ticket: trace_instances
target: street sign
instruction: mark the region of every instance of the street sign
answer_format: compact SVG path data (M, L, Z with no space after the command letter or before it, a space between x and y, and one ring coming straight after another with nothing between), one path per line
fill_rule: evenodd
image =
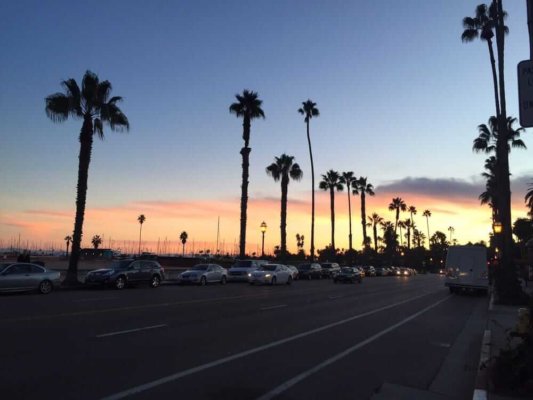
M518 75L519 109L520 123L521 127L533 127L533 60L524 60L517 65Z

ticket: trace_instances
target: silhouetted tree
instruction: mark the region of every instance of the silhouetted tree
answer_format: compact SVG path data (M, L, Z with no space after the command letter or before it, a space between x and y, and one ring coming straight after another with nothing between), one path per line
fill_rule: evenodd
M137 221L139 222L140 226L139 244L139 249L138 253L140 256L141 252L141 246L142 230L142 226L146 219L147 218L143 215L145 214L142 214L138 216Z
M366 233L366 195L374 196L373 185L367 182L367 177L359 177L354 184L352 192L355 195L360 195L361 201L361 221L363 233L363 246L368 246L368 241Z
M333 170L329 170L325 175L322 175L322 180L319 184L319 188L325 191L329 190L330 194L330 200L331 222L331 247L334 252L336 250L335 243L335 205L334 192L335 190L339 191L343 191L343 186L340 180L340 176L338 172Z
M351 216L352 218L351 211L351 187L356 183L356 179L352 170L347 172L343 172L340 180L342 184L346 185L348 198L349 224L349 251L353 250L352 241L352 225Z
M67 259L69 255L69 248L70 244L72 241L72 236L68 235L64 238L64 239L66 243L66 255Z
M184 256L184 251L185 247L188 237L188 235L186 231L182 231L180 235L180 240L182 244L182 256Z
M251 149L249 146L251 126L251 120L259 118L265 118L265 114L261 107L262 102L258 97L258 93L248 90L244 90L242 94L235 94L237 101L229 107L229 112L234 114L239 118L243 118L243 134L244 146L240 152L242 156L242 174L241 197L240 232L239 253L241 258L245 258L246 235L247 213L248 191L249 165L249 156Z
M88 70L83 77L81 91L74 78L61 82L66 93L57 93L47 96L45 109L47 116L54 122L62 122L71 117L84 119L79 137L80 145L76 205L76 214L73 234L72 249L65 284L77 284L78 263L80 252L86 201L88 174L91 157L93 137L96 133L102 140L104 136L103 123L109 124L110 128L115 131L129 130L129 121L117 105L123 98L116 96L109 98L112 87L109 81L100 82L96 75Z
M310 256L310 260L313 261L315 256L314 228L315 218L315 182L314 167L312 150L310 136L310 132L309 128L311 118L319 116L319 111L315 103L309 99L302 103L302 107L298 109L299 113L305 116L304 120L306 124L308 145L309 149L311 169L312 191L312 201L311 224L311 233Z
M287 205L288 186L291 179L296 180L301 180L303 173L298 164L293 162L295 157L283 154L279 157L275 157L275 162L269 165L266 169L267 174L272 177L276 181L281 181L281 208L280 219L281 221L280 226L281 242L280 255L282 260L286 259L287 252L286 235Z
M430 218L432 214L430 210L428 209L426 209L423 213L422 215L426 218L427 225L428 241L430 237L431 238L430 234L429 223L429 216ZM429 245L428 243L428 247L429 249Z
M377 213L373 213L372 215L367 218L370 222L369 221L368 226L372 226L373 230L374 248L377 253L378 250L378 241L377 230L377 226L383 222L383 218L378 215Z
M525 196L525 202L527 206L529 209L529 215L533 220L533 183L531 183L528 191Z
M495 153L496 151L498 136L498 120L496 116L491 116L488 121L488 125L480 124L478 127L479 136L473 140L473 152ZM509 116L507 119L507 140L508 138L507 148L510 153L511 148L522 149L527 149L525 143L520 139L520 135L524 132L524 128L520 127L516 129L512 128L517 119Z
M102 242L102 238L98 235L94 235L91 240L92 246L93 244L94 249L98 249Z
M395 211L395 226L394 230L395 236L397 233L398 224L400 216L400 211L406 211L406 205L404 201L401 198L397 197L398 198L393 198L391 204L390 202L389 207L388 207L390 211Z

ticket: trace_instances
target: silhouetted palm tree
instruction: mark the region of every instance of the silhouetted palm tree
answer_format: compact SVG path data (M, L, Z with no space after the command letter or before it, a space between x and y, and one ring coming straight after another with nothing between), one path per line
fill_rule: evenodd
M492 212L492 217L493 225L498 219L498 203L496 173L496 156L492 156L485 160L485 166L484 164L485 171L481 174L486 180L486 190L482 193L478 197L482 205L487 204L491 208Z
M473 152L496 153L497 142L498 138L498 120L496 116L491 116L488 121L488 125L480 124L478 127L479 136L473 140ZM526 145L520 138L521 133L525 132L524 128L520 127L517 129L513 129L513 124L517 121L514 117L507 117L507 137L508 141L507 148L510 153L511 148L522 149L527 149Z
M347 172L343 172L340 180L342 184L346 185L348 198L349 214L349 250L353 250L352 241L352 237L351 204L351 187L356 184L356 179L352 170Z
M319 188L325 191L329 190L330 194L331 223L331 248L333 252L336 252L335 241L335 214L334 207L335 209L334 190L343 191L343 185L340 180L340 176L338 172L333 170L329 170L325 175L322 175L322 180L319 184Z
M70 244L72 241L72 236L68 235L64 238L64 239L66 243L66 255L67 259L69 255L69 248Z
M417 210L415 206L409 206L407 210L410 214L411 225L414 227L414 224L413 215L415 215L417 214Z
M455 232L455 228L452 226L450 226L449 225L448 230L450 234L450 243L453 243L452 238L453 233Z
M246 238L247 211L248 193L249 163L249 155L252 149L249 147L251 124L251 120L259 118L266 118L261 107L262 102L258 97L258 93L243 89L243 93L235 95L237 102L233 103L229 108L230 113L234 114L239 118L243 117L243 134L244 146L240 152L242 156L242 179L241 192L240 237L240 257L244 258L245 254Z
M186 241L187 243L188 235L186 231L182 231L180 235L180 240L182 244L182 256L184 256L184 252Z
M369 222L368 226L372 226L373 230L374 248L377 253L378 250L378 245L377 226L380 224L384 221L382 217L380 217L377 213L373 213L372 215L368 217Z
M529 212L530 217L533 219L533 183L531 183L528 191L525 196L525 200L526 204L530 211Z
M289 186L290 179L299 180L303 177L303 173L298 164L293 162L295 157L283 154L279 157L275 157L275 162L268 166L266 169L267 174L272 177L276 181L281 181L281 211L280 216L281 224L280 222L281 245L280 252L281 260L285 260L287 251L286 234L287 206L288 184Z
M307 137L310 157L311 169L312 191L312 202L311 225L311 235L310 254L310 258L313 262L315 255L314 235L315 213L315 182L314 167L309 127L311 118L319 116L319 111L315 103L309 99L302 103L302 107L298 109L299 113L305 116L304 120L306 124L307 132Z
M407 230L407 234L406 232L407 238L407 246L409 250L411 246L411 230L414 229L414 226L411 219L406 219L404 222L404 226Z
M361 201L361 221L363 233L363 246L367 246L368 242L366 231L366 195L373 196L376 194L373 190L373 185L367 182L367 177L361 177L355 181L352 192L355 195L360 195Z
M395 228L394 232L396 236L397 233L398 224L400 216L400 211L406 211L406 205L404 201L401 198L397 197L398 198L393 198L391 204L390 202L389 207L388 207L390 211L395 211L396 216L395 217Z
M88 174L91 157L93 137L96 133L102 140L104 136L103 123L109 124L110 128L115 131L129 130L129 121L117 105L123 98L116 96L110 98L112 87L109 81L100 82L96 75L88 70L83 77L81 91L74 78L61 82L66 93L56 93L47 97L45 110L48 117L54 122L62 122L71 117L84 119L79 137L80 145L77 186L76 211L71 254L65 283L70 284L77 284L78 263L80 252L86 201Z
M402 247L403 245L403 238L402 229L406 228L405 222L401 220L399 220L397 225L400 231L400 243Z
M94 249L98 249L102 242L102 238L98 235L94 235L92 238L91 242L94 248Z
M429 216L430 218L432 214L430 210L428 209L426 209L423 213L422 215L426 218L427 225L427 229L428 235L427 237L429 238L431 237L430 233L429 224ZM429 244L428 247L429 249Z
M142 230L142 226L146 219L147 218L143 215L145 214L140 214L137 219L140 224L140 228L139 243L139 249L138 253L140 256L141 252L141 244Z
M416 245L417 247L421 247L424 242L426 238L424 234L419 230L415 228L413 231L413 245Z

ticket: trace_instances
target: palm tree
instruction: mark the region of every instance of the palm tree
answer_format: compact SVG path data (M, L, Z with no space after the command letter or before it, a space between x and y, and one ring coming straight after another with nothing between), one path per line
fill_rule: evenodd
M239 118L243 117L243 134L244 146L240 152L242 156L242 173L240 223L240 257L245 258L246 234L247 213L248 191L249 165L249 155L251 151L249 145L251 125L251 120L259 118L265 118L264 112L261 107L262 102L258 97L258 93L248 90L243 90L242 94L235 94L237 101L229 107L229 112L234 114Z
M182 231L180 235L180 240L182 244L182 256L184 256L184 252L186 241L187 243L188 235L186 231Z
M417 210L415 206L409 206L407 210L410 214L411 225L414 226L413 214L414 215L418 214L417 213Z
M87 191L88 174L92 151L93 137L96 133L102 140L104 136L103 126L106 122L113 131L129 130L129 121L117 105L123 98L116 96L110 98L112 87L109 81L100 82L98 76L88 70L83 77L81 91L74 78L61 82L66 93L57 93L47 96L45 109L47 116L54 122L63 122L70 117L83 119L83 124L79 136L80 146L78 172L76 206L76 212L72 243L72 249L65 284L77 284L78 261L80 253Z
M352 194L356 195L360 195L361 201L361 221L363 232L363 246L367 246L368 242L366 231L366 195L374 196L373 185L367 182L367 177L361 177L355 181L353 189Z
M528 191L525 196L525 200L526 204L530 211L529 212L530 217L533 219L533 182L532 182Z
M377 230L377 226L383 222L383 218L378 215L377 213L373 213L372 215L368 217L369 222L367 226L372 226L373 230L374 248L377 253L378 250L378 241Z
M319 111L315 103L309 99L302 103L302 107L298 109L299 113L305 116L304 121L306 123L307 133L307 137L310 157L311 169L312 191L312 202L311 225L311 233L310 256L310 260L313 261L315 256L314 235L315 211L315 184L314 167L310 135L309 127L311 118L319 116Z
M274 179L274 181L281 181L281 212L280 217L281 221L280 225L281 241L281 260L285 260L287 251L286 235L287 205L288 186L291 179L299 181L303 175L303 173L298 164L293 162L295 157L283 154L279 157L275 157L275 162L269 165L266 169L266 173Z
M68 235L64 238L64 239L66 243L66 255L67 259L69 255L69 248L70 244L72 241L72 236Z
M488 121L488 125L480 124L478 127L479 136L473 140L473 152L496 153L498 137L498 120L496 116L491 116ZM511 148L523 149L527 149L526 145L520 138L521 133L525 132L524 128L520 127L514 130L513 126L517 119L512 117L507 117L507 121L506 125L507 131L507 141L508 139L507 148L510 153Z
M450 234L450 243L453 243L452 238L453 233L455 232L455 228L453 226L450 226L449 225L448 230Z
M356 180L353 172L349 171L350 172L343 172L340 180L342 184L346 185L348 198L349 214L349 251L353 250L352 241L352 233L351 210L351 188L353 184L354 186Z
M414 224L412 223L412 219L407 219L404 221L404 225L407 230L407 246L409 250L411 246L411 230L414 229Z
M492 217L493 225L498 219L498 203L496 174L497 164L495 156L492 156L485 160L485 164L484 167L486 171L481 174L486 180L486 190L482 193L478 197L482 205L487 204L491 208L492 212Z
M335 213L334 209L335 205L334 200L334 190L343 191L343 185L340 180L340 176L338 172L333 170L329 170L325 175L322 175L322 180L319 184L319 188L325 191L329 190L330 194L331 223L331 248L333 252L336 252L335 241Z
M495 4L493 1L488 8L485 4L481 4L476 7L475 13L475 17L465 17L463 20L463 24L464 30L461 36L462 42L470 42L479 37L482 40L487 42L491 66L494 91L496 114L500 116L500 106L498 92L498 84L493 46L494 31L497 23L497 9ZM505 32L508 33L508 28L505 26Z
M403 245L403 238L402 229L406 228L405 222L401 220L399 220L397 226L399 227L400 233L400 243L402 247Z
M94 235L92 238L91 242L94 248L94 249L98 249L102 242L102 238L98 235Z
M140 214L137 219L140 224L140 228L139 243L139 249L138 253L140 256L141 252L141 244L142 230L142 226L146 219L145 215L144 214Z
M398 198L393 198L391 204L390 202L389 207L388 207L390 211L394 211L396 212L395 221L395 227L394 232L396 236L397 231L400 214L400 211L406 211L406 205L404 201L401 198L397 197Z
M413 228L413 236L412 241L413 239L413 245L416 245L416 247L421 247L424 242L426 238L424 234L419 230L415 228L414 230Z
M432 214L430 210L428 209L426 209L423 213L422 215L426 218L427 226L427 228L428 236L426 237L430 238L431 236L430 237L429 220L429 216L430 218ZM429 249L429 246L428 247Z

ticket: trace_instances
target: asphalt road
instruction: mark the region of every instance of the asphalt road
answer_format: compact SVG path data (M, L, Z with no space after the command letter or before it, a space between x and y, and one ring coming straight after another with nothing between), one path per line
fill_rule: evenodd
M366 278L362 284L333 284L331 280L298 281L291 285L253 287L246 284L211 285L206 287L187 287L168 285L155 289L140 287L121 291L109 290L58 291L46 296L35 294L0 295L0 398L5 399L247 399L368 399L385 382L427 390L434 380L456 339L473 313L479 313L487 300L483 297L450 295L438 275L420 275L409 278ZM483 331L472 333L472 343L480 343ZM472 351L473 364L480 352ZM466 390L458 398L472 396Z

